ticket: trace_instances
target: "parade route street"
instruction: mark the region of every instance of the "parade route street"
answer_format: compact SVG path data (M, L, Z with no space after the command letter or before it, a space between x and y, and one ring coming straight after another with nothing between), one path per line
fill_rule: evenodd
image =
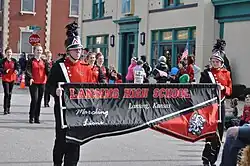
M81 147L81 154L79 166L196 166L201 165L201 152L204 145L203 140L196 143L189 143L161 134L150 129L147 129L142 131L125 135L118 136L99 139L94 140ZM11 115L3 115L3 89L1 84L0 91L1 95L0 100L0 139L1 143L0 150L0 166L52 166L52 153L54 138L54 119L52 107L49 108L42 108L41 113L41 124L28 124L28 117L30 98L28 89L19 89L15 87L12 99ZM53 106L53 101L49 104Z

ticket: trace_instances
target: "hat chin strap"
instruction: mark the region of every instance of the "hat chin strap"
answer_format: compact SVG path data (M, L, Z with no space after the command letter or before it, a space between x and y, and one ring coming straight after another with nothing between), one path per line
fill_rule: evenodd
M78 59L74 58L71 54L68 55L75 61L79 60L79 57Z

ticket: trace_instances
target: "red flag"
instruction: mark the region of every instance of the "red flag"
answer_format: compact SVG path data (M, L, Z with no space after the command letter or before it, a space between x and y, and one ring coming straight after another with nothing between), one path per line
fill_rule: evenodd
M218 103L215 103L200 109L193 111L187 113L174 118L161 123L160 124L153 127L153 129L160 132L180 139L191 142L195 142L203 138L205 138L212 135L216 133L217 129L218 119Z

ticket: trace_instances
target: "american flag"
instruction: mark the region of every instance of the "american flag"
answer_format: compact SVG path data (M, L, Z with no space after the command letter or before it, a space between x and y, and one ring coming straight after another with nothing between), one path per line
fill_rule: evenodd
M181 60L185 59L185 57L186 59L189 53L188 50L188 46L189 46L188 42L187 42L184 52L182 54Z

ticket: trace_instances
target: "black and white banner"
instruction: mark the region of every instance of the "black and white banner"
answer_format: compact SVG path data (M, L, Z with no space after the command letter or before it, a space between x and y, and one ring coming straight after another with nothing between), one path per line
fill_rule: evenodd
M62 128L67 128L66 141L79 144L83 144L93 139L109 136L124 134L144 129L149 128L171 135L184 140L194 142L216 132L220 107L220 98L216 84L127 84L80 84L64 83L59 85L64 89L64 95L60 102L61 108L61 116ZM164 132L164 130L169 132Z

